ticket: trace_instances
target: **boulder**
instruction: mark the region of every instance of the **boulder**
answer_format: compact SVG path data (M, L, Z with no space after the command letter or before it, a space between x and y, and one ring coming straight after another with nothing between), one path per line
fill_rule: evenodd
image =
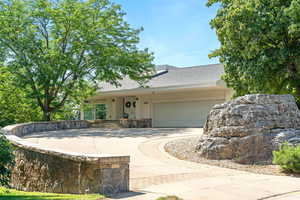
M298 108L292 95L270 95L256 94L243 96L222 104L215 105L209 114L205 125L203 134L196 148L200 155L209 159L232 159L240 163L270 163L272 159L272 151L277 150L281 144L287 142L292 144L296 144L300 143L300 113Z

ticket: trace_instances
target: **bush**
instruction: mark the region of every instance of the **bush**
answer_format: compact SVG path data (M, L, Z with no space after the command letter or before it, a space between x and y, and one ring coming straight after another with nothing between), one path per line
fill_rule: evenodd
M273 163L276 164L280 165L280 167L286 171L298 173L300 173L300 145L296 146L291 146L287 144L283 144L279 150L277 151L273 151Z
M13 148L9 141L8 141L4 135L0 132L0 186L8 186L9 184L11 173L11 167L13 166L14 162Z

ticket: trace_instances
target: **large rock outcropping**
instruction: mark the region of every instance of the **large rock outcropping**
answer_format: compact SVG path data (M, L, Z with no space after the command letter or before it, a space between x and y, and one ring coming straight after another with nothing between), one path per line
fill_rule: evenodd
M255 95L248 95L240 97L228 102L214 106L208 117L204 128L204 132L198 144L197 149L201 156L210 159L233 159L240 163L255 163L260 162L269 163L272 159L272 151L277 150L282 143L286 142L294 144L300 143L300 113L293 96L289 95L266 95L259 94Z

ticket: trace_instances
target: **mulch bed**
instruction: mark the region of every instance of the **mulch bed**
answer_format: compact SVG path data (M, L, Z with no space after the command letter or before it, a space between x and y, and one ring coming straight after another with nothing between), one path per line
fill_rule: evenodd
M165 148L166 152L179 159L184 160L190 161L198 163L211 165L216 166L233 169L250 172L260 174L287 176L300 177L300 174L288 173L282 171L278 165L267 164L254 164L250 165L237 163L231 160L209 160L202 157L195 151L195 149L199 139L199 137L190 137L188 138L180 139L172 141L166 144L164 148Z

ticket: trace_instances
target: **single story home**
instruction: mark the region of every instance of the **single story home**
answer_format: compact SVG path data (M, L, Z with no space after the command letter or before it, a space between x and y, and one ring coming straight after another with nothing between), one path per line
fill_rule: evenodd
M226 87L226 84L221 79L224 69L222 64L215 64L211 65L199 66L181 68L165 65L156 67L156 71L151 80L147 83L146 87L142 87L133 80L126 78L121 81L121 87L116 87L107 83L101 85L102 89L94 96L90 97L86 102L90 105L89 109L86 109L81 112L81 119L93 120L97 119L114 120L121 120L125 118L127 120L146 120L151 121L149 126L156 127L202 127L211 108L216 104L222 103L227 100L232 96L232 90Z

